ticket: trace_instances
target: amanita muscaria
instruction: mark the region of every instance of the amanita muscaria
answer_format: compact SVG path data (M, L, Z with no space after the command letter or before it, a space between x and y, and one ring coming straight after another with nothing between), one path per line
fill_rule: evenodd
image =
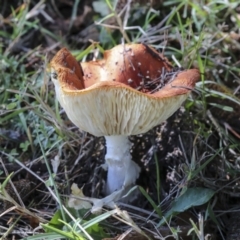
M171 79L160 89L150 91L144 86L156 80L163 81L164 76L174 70L173 67L167 59L152 48L143 44L127 44L125 45L119 45L109 50L105 51L102 59L94 61L78 63L68 50L64 48L59 51L52 60L50 65L52 70L51 76L55 86L57 98L71 121L79 128L96 136L104 136L106 140L106 152L105 160L108 167L108 171L106 187L106 194L111 194L115 191L123 190L127 187L132 186L135 182L139 175L140 169L138 165L131 159L130 149L131 145L128 136L145 133L168 118L178 109L194 87L200 75L198 69L183 70L171 75Z

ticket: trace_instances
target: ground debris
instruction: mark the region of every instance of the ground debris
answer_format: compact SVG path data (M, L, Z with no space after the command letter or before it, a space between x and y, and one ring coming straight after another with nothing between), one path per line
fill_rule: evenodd
M20 179L22 180L12 182L16 190L16 192L13 188L12 186L8 181L8 183L5 188L5 189L12 199L18 203L19 205L20 203L19 198L24 201L28 195L31 191L32 187L32 184L30 180L26 179ZM1 202L3 203L2 207L2 211L4 211L13 206L13 203L10 201L5 200Z
M227 227L227 240L239 240L240 238L240 211L236 211L235 213L235 211L231 213Z

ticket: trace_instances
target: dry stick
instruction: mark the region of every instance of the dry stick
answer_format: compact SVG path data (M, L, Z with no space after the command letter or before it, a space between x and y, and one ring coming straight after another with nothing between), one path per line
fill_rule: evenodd
M230 131L234 136L240 139L240 135L235 131L234 130L227 122L223 122L224 125L226 129Z
M172 82L177 75L179 73L183 71L181 68L180 68L175 71L174 70L165 72L165 68L163 66L161 73L161 74L158 78L154 79L151 81L147 81L147 83L144 82L145 78L146 79L143 75L139 74L138 75L143 78L143 85L140 86L135 89L139 91L141 90L144 89L146 90L149 90L151 94L157 91L163 87L165 85Z
M122 39L123 51L123 57L124 65L126 65L124 55L125 57L125 53L129 52L129 51L133 53L131 48L127 49L126 50L124 39ZM135 68L131 60L128 55L126 55L128 59L130 64L131 64L131 66L135 72Z
M159 80L159 85L149 93L153 93L157 91L162 88L165 84L170 83L175 77L178 73L178 72L173 73L171 72L172 73L166 72L165 74L164 70L165 72L165 68L163 68L162 71L161 77L156 80ZM173 75L173 76L170 75L174 74Z
M131 42L129 38L124 29L124 27L120 16L118 16L120 15L115 12L117 11L113 11L114 15L119 26L119 29L122 34L124 38L127 42L128 43L130 43Z

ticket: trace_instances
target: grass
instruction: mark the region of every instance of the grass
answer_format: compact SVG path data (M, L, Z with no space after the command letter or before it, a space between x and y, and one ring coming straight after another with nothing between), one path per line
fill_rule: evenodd
M226 230L229 223L225 219L233 214L240 196L238 184L239 178L239 104L239 36L238 31L240 24L238 16L239 1L185 1L171 0L152 7L126 4L125 11L119 13L115 4L108 0L94 1L95 11L88 24L98 34L92 43L78 42L78 34L74 29L74 22L80 14L81 1L73 1L72 7L64 10L56 1L48 2L19 3L12 6L7 3L3 6L0 33L0 68L1 72L0 99L0 127L1 189L0 197L12 203L11 215L4 210L0 213L2 238L16 236L26 239L102 239L122 234L152 239L156 236L161 239L169 235L176 240L190 235L192 239L204 239L209 235L218 239L231 239L231 229ZM140 205L122 204L112 210L106 209L97 214L91 214L89 209L72 210L67 205L72 183L77 182L79 187L83 187L88 197L103 197L100 190L105 174L100 167L104 160L104 144L102 138L95 138L77 129L68 119L55 98L53 84L49 81L48 62L59 47L65 46L72 50L78 60L92 59L93 51L101 52L123 42L144 42L154 46L176 65L186 68L200 68L201 80L185 104L185 110L177 114L166 123L143 136L137 136L133 141L142 141L146 146L142 160L148 157L150 147L155 146L158 150L153 154L150 162L146 163L146 173L153 176L147 184L140 184ZM23 177L32 182L35 196L25 199L19 194L28 205L27 209L19 204L6 192L8 184L18 182ZM172 152L159 151L163 139L171 141L160 128L167 130L170 126L175 132L172 137L181 154L172 156ZM68 31L63 28L59 31L62 26L59 19L70 26ZM11 216L15 216L12 225L6 225ZM80 29L87 28L83 22ZM90 25L94 18L96 25ZM84 201L84 195L77 200ZM109 12L102 11L108 7ZM50 19L55 19L55 24Z

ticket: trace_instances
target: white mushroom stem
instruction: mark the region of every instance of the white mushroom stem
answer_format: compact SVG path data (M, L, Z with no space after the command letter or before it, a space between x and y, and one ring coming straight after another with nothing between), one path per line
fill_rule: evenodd
M127 136L105 136L107 152L105 158L108 170L107 178L106 191L107 194L110 194L121 189L126 189L126 187L133 185L138 177L139 176L140 168L136 163L131 160L131 156L130 151L131 144Z

